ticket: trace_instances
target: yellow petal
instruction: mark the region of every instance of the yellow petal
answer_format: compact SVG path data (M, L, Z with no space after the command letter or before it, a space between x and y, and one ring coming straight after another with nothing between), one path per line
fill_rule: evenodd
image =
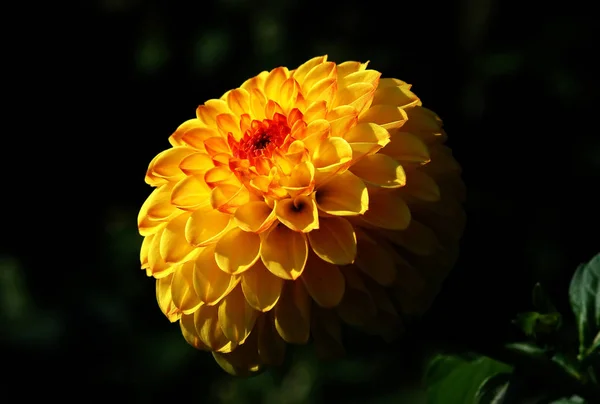
M214 165L217 166L221 166L226 165L224 166L229 166L231 158L231 156L227 153L221 153L212 156L212 160Z
M363 214L367 209L369 205L369 197L367 189L363 181L349 171L343 173L334 177L334 179L324 184L317 189L316 196L317 205L320 210L329 214L337 216L346 216Z
M200 307L201 303L193 288L194 278L194 261L189 261L177 267L173 274L171 285L171 290L173 302L177 308L185 314L192 313Z
M303 83L306 76L314 67L323 63L327 61L327 56L320 56L313 58L299 66L293 73L292 76L301 84Z
M344 78L346 76L362 69L364 69L361 63L356 61L348 61L338 64L337 67L338 79L340 80Z
M225 213L234 214L236 209L249 201L249 191L245 186L241 185L239 186L225 183L219 185L213 189L210 195L210 203L213 208Z
M229 92L227 96L227 102L229 107L233 114L239 117L243 114L247 113L249 109L249 92L242 88L238 88Z
M221 114L216 117L216 124L219 129L221 135L226 137L230 132L236 140L239 140L243 134L240 131L239 117L238 119L234 114L227 113L225 114Z
M371 69L367 70L361 69L363 70L358 71L345 75L341 81L341 85L345 87L357 83L366 83L371 85L375 88L377 88L380 79L381 73L375 70Z
M194 318L194 314L190 314L186 315L185 314L181 316L180 322L180 326L182 334L187 342L191 345L197 349L204 350L210 350L202 341L199 336L195 326Z
M217 243L215 249L215 258L218 266L225 272L234 275L239 274L247 270L259 259L261 243L260 236L254 233L246 232L238 228L233 228L223 235Z
M313 121L308 124L304 132L304 138L300 139L303 140L306 147L311 154L315 151L321 142L329 136L330 132L330 125L328 121L324 119L319 119Z
M176 208L171 203L171 194L173 187L169 184L164 184L155 189L149 196L143 204L138 214L138 228L141 235L144 236L150 235L156 233L160 225L174 217L178 213Z
M309 296L302 282L298 281L289 281L284 283L284 288L280 299L274 310L275 326L277 331L285 342L297 344L305 344L308 340L310 333L310 310L311 304Z
M226 166L218 166L210 169L206 172L204 176L204 180L210 188L223 184L234 184L238 181L235 177L231 170Z
M192 246L201 247L214 243L223 235L230 225L232 216L228 214L215 210L199 210L191 214L191 215L187 221L185 228L185 238Z
M412 86L403 81L395 78L381 78L379 82L378 88L395 87L402 86L406 86L409 90Z
M242 292L242 288L238 286L229 293L219 305L218 314L219 323L226 337L234 343L239 344L243 343L253 329L258 313L247 302Z
M318 305L325 308L329 308L337 306L343 297L345 286L345 281L344 277L337 266L324 261L315 255L309 254L307 264L301 278L305 286L308 293Z
M152 235L146 236L143 239L140 249L140 258L141 268L144 269L148 267L148 260L149 250L154 237L153 233Z
M286 191L287 190L291 197L294 197L300 195L306 195L312 192L315 183L314 179L315 175L315 169L313 164L309 161L305 161L298 164L293 167L289 176L281 178L280 183Z
M407 116L408 120L405 125L403 131L409 132L419 136L426 141L431 140L441 133L442 122L440 118L432 111L426 108L420 107L415 107L407 110Z
M195 128L188 131L184 134L182 138L182 142L202 152L206 152L205 141L210 138L219 136L218 130L210 128L201 127L199 128Z
M215 166L211 157L205 153L201 152L197 152L189 155L180 162L179 168L187 175L202 175Z
M217 303L231 291L239 283L240 278L236 276L232 276L222 271L218 266L214 257L214 244L202 250L194 262L193 284L194 290L201 301L206 304L213 305Z
M207 101L204 105L199 106L196 111L197 118L201 121L208 127L214 127L216 124L216 117L221 114L230 112L226 101L222 100L212 99Z
M364 181L369 184L379 187L386 188L398 188L406 185L406 176L403 167L397 161L390 157L383 154L375 154L365 156L351 166L350 170Z
M267 98L275 101L279 101L281 92L280 91L284 82L288 77L289 73L287 68L283 67L279 67L272 70L268 75L265 80L264 87L264 92Z
M327 113L326 118L330 123L331 129L331 137L340 137L345 138L346 135L356 123L358 120L358 111L352 106L344 105L342 106L338 106Z
M244 89L250 93L254 90L256 89L262 91L264 87L264 84L265 80L269 73L267 71L263 71L254 77L245 81L241 86L242 89Z
M294 280L300 276L305 267L308 251L306 236L303 234L292 230L280 223L272 230L265 235L262 241L261 254L262 261L267 269L275 275L283 279Z
M169 222L162 234L160 245L160 253L165 263L179 263L186 259L190 254L194 252L195 248L186 241L185 232L186 223L191 215L188 212L180 215Z
M247 301L250 306L259 311L265 312L271 310L275 305L279 299L284 281L267 270L262 261L258 261L251 269L242 274L242 290Z
M234 217L236 225L240 227L243 230L248 232L261 233L269 228L276 218L274 210L263 201L250 201L238 208L235 212Z
M280 92L279 97L278 95L279 103L284 111L284 115L288 115L294 106L297 97L300 90L300 86L296 80L292 77L288 77L281 85Z
M387 192L373 193L369 203L369 208L361 218L371 225L385 229L396 230L404 230L409 226L411 219L411 213L406 203L402 197L396 194Z
M266 102L265 109L265 115L267 119L274 119L275 115L277 114L284 115L284 111L280 105L276 102L270 99Z
M373 98L375 91L375 87L368 83L353 83L346 87L341 88L337 93L334 103L335 106L348 105L356 109L359 114L369 107Z
M359 119L359 123L368 122L377 124L388 130L401 127L405 124L408 119L407 113L402 109L398 107L389 105L374 105L362 114Z
M194 321L198 335L203 343L213 351L230 352L236 345L231 342L225 336L219 324L218 317L218 306L201 305L194 314Z
M317 206L312 196L305 196L301 195L294 198L288 198L276 202L275 207L276 214L279 221L294 231L305 232L309 232L319 227L319 222Z
M372 105L378 105L387 104L405 108L420 105L420 100L411 92L407 86L390 86L388 87L384 87L378 88L374 95L374 97Z
M277 331L272 316L268 314L259 316L256 327L258 332L258 354L263 362L268 365L278 366L282 364L285 358L286 343L280 336Z
M431 159L428 147L419 137L407 132L394 132L390 137L390 143L380 152L391 157L397 160L402 164L406 164L418 166L429 162Z
M320 228L309 233L308 236L312 249L321 259L332 264L339 265L346 265L354 262L357 251L357 244L356 237L353 226L345 219L340 217L324 217L320 219Z
M347 162L351 159L352 155L351 149L347 142L343 138L335 137L331 137L320 142L318 146L312 154L312 162L316 169Z
M149 167L147 175L160 178L166 179L171 181L183 176L185 174L180 170L179 166L182 160L189 155L197 151L188 147L173 147L175 148L168 149L160 153L153 161Z
M248 377L256 374L264 368L258 353L257 339L257 333L253 332L243 344L238 346L232 351L228 353L213 352L213 356L218 365L230 375L242 377Z
M305 122L309 124L314 121L321 120L325 119L327 112L327 105L326 101L322 100L311 102L304 112L304 116L303 118Z
M174 147L185 146L185 144L182 139L185 134L193 130L205 126L202 122L195 118L194 119L190 119L182 123L172 135L168 139L170 144Z
M210 137L204 141L204 146L208 154L212 157L216 156L216 155L230 152L228 145L224 137L220 136L215 137Z
M298 81L302 88L304 94L309 93L312 88L320 82L324 81L322 80L332 79L336 80L336 64L333 62L324 62L315 66L307 73L306 77L302 80L295 76L296 80Z
M265 112L265 108L267 101L264 95L261 91L257 89L253 89L250 93L249 104L250 102L250 109L251 115L253 119L261 121L266 118Z
M337 82L336 78L327 78L318 82L313 86L310 89L306 95L306 102L325 101L326 105L331 105L335 96L337 89Z
M155 234L153 238L149 247L148 258L147 274L152 276L158 279L162 278L168 275L174 271L175 265L165 263L160 254L160 243L164 227Z
M334 175L348 166L352 159L352 149L348 143L342 138L334 137L323 140L312 154L312 162L316 169L315 176L315 182L318 184L323 182L330 178Z
M372 123L362 123L353 127L344 137L351 147L353 151L353 160L357 160L366 155L374 154L385 146L389 144L390 135L388 131L379 125Z
M160 279L156 279L156 296L158 304L160 308L164 315L168 318L170 322L175 322L181 317L181 313L174 304L172 299L171 288L172 274Z
M184 210L189 210L200 209L209 206L211 191L204 180L195 176L190 176L183 179L175 185L171 194L171 203L177 207Z

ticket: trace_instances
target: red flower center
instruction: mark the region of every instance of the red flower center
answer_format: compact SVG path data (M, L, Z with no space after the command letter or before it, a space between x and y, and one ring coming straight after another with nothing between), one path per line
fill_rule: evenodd
M244 134L237 145L233 145L232 149L234 157L249 160L252 165L254 165L255 159L261 157L270 158L274 150L282 146L290 133L290 129L287 124L287 120L282 114L275 114L273 119L265 119L261 121L256 120L252 121L249 129Z

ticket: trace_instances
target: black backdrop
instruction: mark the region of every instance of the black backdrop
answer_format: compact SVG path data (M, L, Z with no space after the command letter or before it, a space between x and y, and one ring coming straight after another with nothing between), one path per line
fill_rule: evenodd
M214 364L210 355L195 352L163 317L155 303L153 283L138 268L137 210L151 190L142 180L148 163L154 155L168 146L167 137L181 122L194 116L196 106L233 88L257 73L283 64L291 68L314 56L327 53L332 61L370 60L373 68L411 83L417 95L444 119L451 146L463 168L468 190L468 223L460 260L418 335L393 346L349 338L357 353L326 377L317 376L314 364L308 367L314 401L334 394L343 401L359 400L358 392L374 400L393 390L401 372L365 373L390 350L400 357L419 350L417 341L439 338L461 343L490 343L513 336L509 320L518 310L527 310L532 284L541 280L561 307L566 307L566 288L575 266L598 252L598 198L595 193L600 179L600 142L597 125L597 70L594 60L595 16L579 4L558 5L490 0L468 0L448 2L278 1L223 0L219 1L97 0L74 5L24 4L5 14L7 53L7 122L3 152L5 164L5 239L0 257L1 332L6 361L6 394L58 394L64 398L83 397L83 402L126 397L136 402L183 397L201 402L241 402L238 394L253 402L287 373L248 382L233 382ZM303 350L291 362L290 368L309 360ZM222 393L225 385L238 393Z

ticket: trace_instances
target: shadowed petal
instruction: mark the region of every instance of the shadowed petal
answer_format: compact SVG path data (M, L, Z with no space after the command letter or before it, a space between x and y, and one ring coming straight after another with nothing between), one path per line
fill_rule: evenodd
M279 300L284 281L267 270L263 263L259 260L250 270L243 273L242 278L242 290L249 305L259 311L265 312L271 310Z
M337 266L324 261L312 253L309 256L305 270L301 278L305 286L308 293L317 304L322 307L329 308L337 306L340 302L344 294L345 286L345 281L344 277Z
M254 233L246 232L238 228L233 228L223 235L216 245L215 250L215 258L218 266L225 272L234 275L239 274L249 269L259 259L261 243L260 236Z
M356 237L353 227L346 219L338 217L320 218L320 229L309 232L308 236L312 249L321 259L332 264L339 265L345 265L354 262L357 250Z
M283 279L290 280L295 280L301 275L306 263L308 252L308 246L306 237L303 233L296 232L281 224L279 224L272 230L265 235L262 241L261 254L262 261L267 269L275 275Z
M214 257L214 245L204 248L194 262L193 284L194 290L201 301L206 304L213 305L217 303L227 295L239 282L240 278L226 273L219 268Z
M364 213L367 209L369 205L369 195L366 187L363 181L358 177L349 171L347 171L335 177L335 180L330 181L322 185L317 189L316 196L317 205L320 210L331 215L342 216L359 215Z
M219 323L226 337L234 343L242 345L252 330L258 314L247 302L243 294L240 285L229 293L219 305L218 314Z
M309 296L302 282L298 281L286 281L279 303L275 307L274 311L275 325L277 331L285 342L298 344L305 344L308 340L310 332L310 308L311 304Z
M277 201L275 205L275 210L278 220L294 231L305 232L310 232L315 229L319 228L319 220L317 207L313 196L304 196L300 195L293 199L290 198Z
M194 284L194 278L193 274L194 270L194 261L190 261L177 267L173 273L171 285L171 290L173 302L177 308L185 314L192 313L200 307L201 302L195 292L193 284Z

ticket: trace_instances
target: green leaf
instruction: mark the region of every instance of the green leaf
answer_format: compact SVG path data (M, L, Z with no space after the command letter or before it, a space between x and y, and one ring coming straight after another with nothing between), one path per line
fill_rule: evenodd
M569 290L569 296L572 309L575 315L578 328L579 338L579 359L582 360L587 356L593 353L600 345L593 342L600 329L600 254L598 254L586 264L580 265L572 278Z
M533 358L540 358L546 356L546 350L534 344L530 343L510 343L506 345L506 348L515 352L529 356Z
M480 404L486 404L501 403L503 399L509 384L510 374L506 373L498 373L491 376L484 380L477 391L475 397L475 403Z
M525 312L517 314L516 318L514 322L524 333L525 335L530 336L535 336L536 332L536 326L541 314L536 312Z
M561 314L556 312L546 314L542 314L537 312L524 312L517 315L515 320L513 321L527 336L535 338L537 334L549 334L555 332L561 325Z
M482 384L486 382L493 376L504 373L511 373L512 367L503 363L496 361L486 357L479 357L470 361L455 355L437 355L430 363L426 372L425 380L427 387L427 404L457 404L474 403L476 399L478 392L483 389Z
M580 364L574 356L563 352L558 352L552 356L551 360L556 363L567 373L578 380L582 381L584 377L579 370Z
M584 399L578 396L571 396L573 397L566 398L562 398L558 400L553 401L548 404L584 404L586 403Z

